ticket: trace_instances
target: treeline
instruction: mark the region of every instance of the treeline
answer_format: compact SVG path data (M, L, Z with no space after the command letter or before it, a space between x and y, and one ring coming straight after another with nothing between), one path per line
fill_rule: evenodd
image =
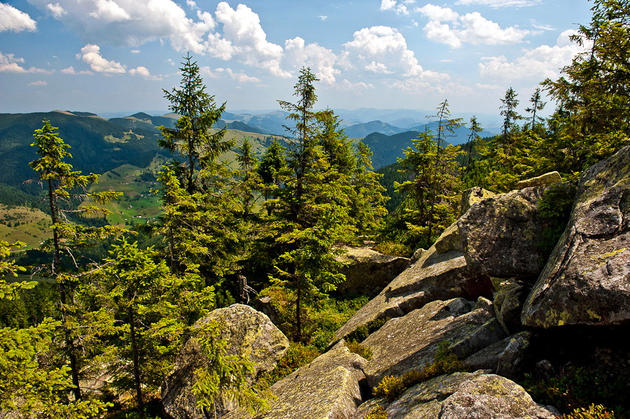
M574 181L584 168L621 148L630 133L629 4L628 0L596 0L590 25L581 27L573 41L592 47L574 60L558 80L545 80L541 86L558 105L550 119L540 118L544 106L540 89L533 94L525 118L517 113L518 99L511 87L502 100L503 134L489 139L478 138L481 128L474 118L470 123L471 136L463 149L446 143L463 121L452 117L446 99L436 108L437 132L423 132L404 152L395 186L401 201L388 215L379 175L372 171L369 150L364 144L354 147L340 128L340 120L332 110L317 111L316 76L307 68L303 68L294 87L294 101L278 101L291 122L290 139L284 146L273 140L261 156L256 156L248 140L236 145L225 139L225 129L213 128L226 108L207 93L196 64L189 55L182 61L180 86L163 92L179 119L174 127L161 127L161 146L173 152L174 160L164 166L158 176L163 215L153 224L132 229L100 222L107 213L102 205L119 195L114 192L88 193L98 176L73 170L69 148L48 121L35 132L33 145L39 157L30 164L45 188L53 238L41 247L46 263L36 267L38 277L46 278L49 293L28 322L8 321L41 284L7 279L25 272L9 256L20 244L0 243L0 293L3 326L0 330L0 411L26 417L93 417L128 408L132 399L139 416L145 416L184 341L196 332L216 363L196 372L195 395L206 410L221 411L221 394L227 387L243 393L253 412L263 404L264 390L243 385L247 360L228 361L216 328L194 329L192 324L216 307L255 300L257 294L271 297L282 330L294 341L286 365L296 367L327 347L334 331L364 299L351 300L334 293L345 278L338 257L342 246L376 242L379 249L407 252L429 245L458 217L461 190L477 185L499 192L510 190L519 180L558 169L567 181ZM91 392L92 380L99 375L110 379ZM226 162L220 156L236 148L236 161Z

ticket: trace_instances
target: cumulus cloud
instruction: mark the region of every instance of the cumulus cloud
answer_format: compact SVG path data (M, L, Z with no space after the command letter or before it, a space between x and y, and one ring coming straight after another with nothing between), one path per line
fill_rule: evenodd
M328 16L326 15L321 15L317 17L322 21L326 21L328 18Z
M20 32L25 30L30 31L35 31L37 26L36 23L27 13L23 12L8 4L0 3L0 32L7 31Z
M532 6L540 4L542 0L459 0L454 4L459 5L476 5L487 6L492 8L513 7L521 7Z
M148 1L126 0L59 0L53 4L48 0L28 0L42 10L50 12L54 17L78 32L88 43L109 43L136 47L150 41L161 39L168 40L173 48L179 52L188 51L201 54L205 49L204 40L207 33L214 28L215 22L209 13L197 10L196 19L188 18L183 8L172 0L152 0Z
M479 65L480 74L485 77L512 80L540 80L546 78L556 78L560 76L560 70L565 66L569 64L576 55L589 49L591 45L586 45L582 47L570 41L569 36L576 33L574 30L567 30L559 35L555 45L542 45L533 49L525 50L523 55L511 61L504 56L486 57Z
M229 68L216 68L216 72L220 73L224 73L228 75L232 79L240 83L256 83L260 81L260 79L246 74L241 72L235 72Z
M81 50L80 54L77 54L77 58L81 59L87 64L88 64L93 71L98 73L113 74L121 74L126 72L124 66L117 62L108 60L102 57L100 53L100 46L93 44L86 44Z
M69 67L61 69L60 71L62 74L75 75L91 75L94 74L90 71L84 70L80 71L76 71L73 66L69 66Z
M338 85L338 87L344 90L350 90L355 92L360 91L358 92L362 91L375 88L373 87L375 86L371 83L362 82L352 82L346 79L343 79Z
M26 60L20 57L15 57L15 55L10 53L6 54L0 53L0 72L15 73L50 73L50 71L33 67L27 68L22 67Z
M492 45L511 44L520 42L531 32L514 26L503 28L497 23L484 18L480 13L474 12L461 15L449 8L428 4L416 10L430 19L423 29L429 39L446 44L454 48L459 48L464 43Z
M291 77L290 73L283 70L280 65L283 55L283 48L279 45L267 41L266 34L261 25L259 16L245 5L240 4L234 9L226 2L220 2L217 6L215 13L216 21L222 25L222 33L211 33L207 39L208 50L213 56L225 60L236 59L240 62L250 66L264 68L274 75L282 77Z
M399 2L396 0L381 0L381 3L380 10L385 11L390 10L394 11L398 14L402 14L406 15L410 13L409 12L407 6L401 2Z
M333 84L336 80L336 76L341 71L335 68L337 58L333 51L321 46L316 43L306 44L303 38L298 37L285 41L285 59L293 68L307 66L312 68L318 78L323 82L327 84Z
M369 71L379 68L378 63L387 63L387 70L404 77L412 77L424 80L441 81L448 79L448 75L424 70L415 56L414 52L409 49L405 38L397 29L385 26L374 26L354 32L353 40L344 44L347 53L344 58L348 62L356 64Z
M66 10L58 3L49 3L45 6L50 12L54 18L59 19L66 14L67 14Z
M47 86L48 83L46 81L40 80L36 80L38 81L35 81L28 83L28 86Z
M136 67L129 70L129 74L134 75L140 76L146 79L151 80L160 80L163 78L160 76L152 75L149 70L149 69L144 66L140 66Z

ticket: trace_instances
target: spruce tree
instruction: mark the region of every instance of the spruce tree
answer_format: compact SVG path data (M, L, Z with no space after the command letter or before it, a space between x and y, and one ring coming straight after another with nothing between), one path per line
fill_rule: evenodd
M543 119L538 116L538 112L542 111L545 107L546 103L542 101L541 93L541 89L537 88L530 99L530 103L531 103L530 107L526 108L526 112L527 112L531 115L530 120L531 121L530 125L530 129L534 130L538 123L538 120Z

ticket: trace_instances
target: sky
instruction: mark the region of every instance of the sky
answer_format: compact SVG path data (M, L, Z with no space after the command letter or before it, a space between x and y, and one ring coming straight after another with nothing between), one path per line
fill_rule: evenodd
M188 51L198 63L209 93L232 110L278 110L277 100L291 100L299 68L309 65L317 75L318 106L334 108L433 109L446 97L454 113L498 113L499 100L510 85L518 91L523 108L539 82L548 77L555 79L581 48L568 40L580 24L589 23L591 3L586 0L261 0L223 1L191 0L0 0L0 113L64 110L107 112L167 111L163 90L179 85L178 67Z

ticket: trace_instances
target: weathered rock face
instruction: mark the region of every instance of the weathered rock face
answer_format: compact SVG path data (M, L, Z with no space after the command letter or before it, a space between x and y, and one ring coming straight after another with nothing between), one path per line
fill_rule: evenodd
M544 228L538 216L537 204L544 192L544 188L529 188L515 191L484 200L471 207L457 222L462 241L467 263L472 270L491 277L510 278L534 282L545 263L545 257L538 245Z
M201 319L196 323L195 327L201 327L205 324L215 322L221 325L221 337L227 341L227 353L246 356L253 362L255 369L252 373L252 382L259 373L272 370L278 361L287 351L289 344L288 340L278 328L271 322L267 316L245 305L236 304L229 307L212 311L209 315ZM205 418L204 414L196 405L196 400L191 390L193 384L194 370L204 365L207 360L201 352L200 344L194 337L187 341L177 359L174 370L162 385L162 400L164 408L167 414L175 418Z
M518 375L525 360L530 343L531 335L529 332L521 332L492 344L471 355L463 360L463 364L467 371L484 370L489 370L503 376L512 377Z
M389 419L414 419L421 418L425 419L498 418L506 419L515 418L551 418L555 417L554 411L536 404L521 386L503 377L478 371L474 373L456 373L451 375L438 377L417 385L408 390L397 400L388 405L384 400L372 400L361 406L354 417L356 419L364 418L375 405L380 404L384 406Z
M578 191L578 197L568 225L528 298L522 312L522 320L525 325L545 328L567 325L612 325L630 320L630 146L627 146L610 158L590 168L582 177Z
M277 398L272 404L269 411L265 413L264 418L275 419L301 419L305 418L322 419L338 419L351 417L355 412L362 399L359 383L366 378L363 371L367 361L358 355L350 352L342 341L327 353L317 358L307 366L301 368L271 387L271 391Z
M496 194L490 191L484 189L480 187L474 187L467 190L462 193L461 206L461 214L465 214L469 210L471 206L488 198L496 196Z
M520 317L524 301L527 296L528 289L522 284L512 279L503 280L497 279L494 284L496 291L494 295L494 302L495 312L497 319L507 333L512 333L521 329L521 324Z
M494 317L490 302L476 306L473 302L459 298L446 301L433 301L421 308L413 311L403 317L392 319L361 343L372 350L373 356L364 370L369 384L375 388L385 375L401 375L409 370L420 369L433 362L439 343L443 341L448 341L452 350L461 359L503 338L504 332Z
M517 184L517 189L522 189L530 187L548 186L549 185L562 182L562 178L559 172L553 171L540 176L520 181Z
M338 258L342 261L348 263L347 267L342 271L346 276L346 280L339 287L338 292L345 294L349 294L364 295L372 297L376 295L390 282L408 266L409 262L408 258L399 257L386 255L375 251L367 247L354 248L346 247L345 252Z

